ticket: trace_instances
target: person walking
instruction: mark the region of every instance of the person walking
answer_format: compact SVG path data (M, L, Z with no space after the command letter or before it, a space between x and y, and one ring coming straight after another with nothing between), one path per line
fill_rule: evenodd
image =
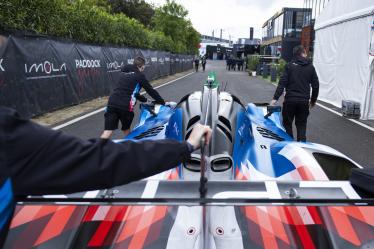
M134 65L127 65L123 67L118 83L109 98L107 107L104 115L105 119L105 126L101 138L107 139L111 137L113 133L113 131L117 129L120 120L122 125L122 131L126 137L129 133L134 114L133 110L136 103L136 99L142 87L156 102L156 103L164 105L165 103L164 99L159 94L150 84L143 73L145 66L145 59L141 57L136 57L134 60Z
M198 72L199 64L199 59L196 55L194 62L195 66L195 71Z
M206 55L204 55L201 60L202 67L203 71L205 71L206 63L207 60Z
M307 54L305 48L300 45L294 48L293 51L294 58L286 66L283 74L281 77L273 98L270 103L270 105L274 105L285 90L286 92L284 99L282 112L283 124L288 134L293 138L292 126L294 119L297 130L297 141L306 142L306 135L307 119L309 114L309 110L315 106L318 97L319 87L319 80L315 69L310 60L307 59ZM311 89L312 89L312 93L310 94Z

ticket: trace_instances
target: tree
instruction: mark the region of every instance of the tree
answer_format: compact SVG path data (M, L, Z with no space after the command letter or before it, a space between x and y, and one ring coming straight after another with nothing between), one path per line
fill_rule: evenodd
M141 23L146 27L150 27L151 21L153 16L155 12L153 5L149 4L143 0L108 0L108 4L110 5L112 13L122 13L131 18L133 18L137 20Z
M167 0L166 4L156 9L152 20L152 24L155 31L159 31L170 37L174 42L176 52L177 51L188 51L188 53L195 54L197 51L197 46L200 40L200 35L193 27L191 23L187 18L188 12L182 5L178 4L173 0Z

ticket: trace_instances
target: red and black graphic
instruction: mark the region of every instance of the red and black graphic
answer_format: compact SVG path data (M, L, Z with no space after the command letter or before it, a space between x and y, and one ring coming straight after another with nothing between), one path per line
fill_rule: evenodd
M173 240L171 230L177 218L175 214L180 207L173 206L59 206L32 206L18 206L13 219L10 232L4 248L85 248L90 247L113 248L167 248L168 240ZM374 207L336 206L244 206L235 208L235 215L241 231L244 248L264 248L268 249L283 248L295 249L304 248L346 248L371 248L374 238L374 221L372 217ZM218 236L224 234L223 228L216 228ZM194 232L198 232L194 227Z

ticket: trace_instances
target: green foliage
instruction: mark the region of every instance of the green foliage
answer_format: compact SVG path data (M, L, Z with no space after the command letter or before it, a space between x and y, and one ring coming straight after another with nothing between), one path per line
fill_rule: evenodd
M259 61L259 56L254 55L250 55L247 57L247 61L248 69L251 71L256 71L257 67L257 64L258 66L260 59Z
M154 15L152 19L152 24L155 30L163 33L167 36L171 37L174 42L174 46L173 50L178 52L185 51L190 54L196 54L198 51L198 45L200 41L200 35L192 26L191 22L186 19L188 12L183 6L178 4L173 0L167 0L166 4L156 9Z
M35 32L35 33L67 38L89 43L110 44L121 46L126 46L155 49L180 53L190 53L195 52L199 39L199 35L193 28L189 21L184 20L184 39L180 39L172 35L180 35L180 33L173 33L167 34L161 29L150 30L145 28L140 22L121 13L110 13L110 8L105 0L0 0L0 29L7 30L19 30ZM184 16L184 10L173 5L166 8L167 12L174 11L180 16ZM192 42L196 42L195 44L191 45ZM180 19L175 22L179 23Z
M277 67L277 73L279 77L282 75L285 69L285 67L287 63L284 59L280 59L279 62L278 66Z
M122 13L128 17L136 19L146 27L150 27L151 21L152 18L155 12L153 5L152 5L148 3L143 0L108 0L108 3L111 8L112 13Z

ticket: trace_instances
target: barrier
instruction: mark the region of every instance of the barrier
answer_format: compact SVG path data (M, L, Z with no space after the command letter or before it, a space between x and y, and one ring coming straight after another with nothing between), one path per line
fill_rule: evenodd
M35 37L4 35L0 35L0 105L11 107L15 109L24 117L28 118L67 106L76 104L99 97L108 95L118 79L122 66L133 63L135 56L143 56L146 60L145 76L150 80L191 69L193 56L187 55L172 54L168 52L145 49L125 48L89 45L43 37Z

